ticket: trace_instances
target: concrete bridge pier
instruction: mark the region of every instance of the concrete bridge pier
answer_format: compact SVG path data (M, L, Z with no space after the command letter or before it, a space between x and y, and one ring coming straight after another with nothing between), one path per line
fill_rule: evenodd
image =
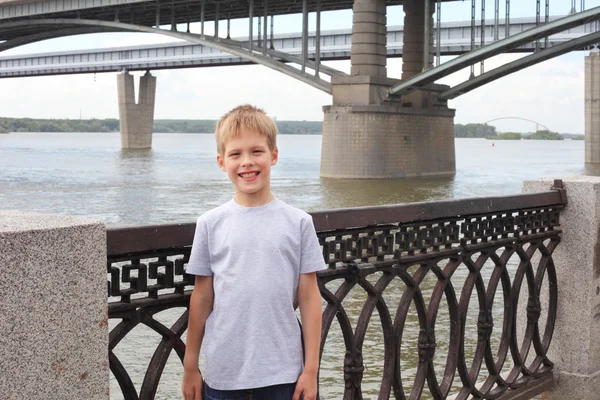
M121 142L121 149L148 149L152 147L152 139L154 112L156 84L156 78L148 72L140 78L139 85L139 99L136 104L133 76L126 72L117 75L118 98L120 122Z
M600 51L594 48L585 59L585 157L585 163L600 164Z
M351 75L346 77L332 77L333 105L324 107L321 167L321 176L336 178L400 178L420 176L442 176L455 174L454 134L454 110L448 109L445 104L436 104L434 93L415 92L406 97L392 99L387 97L387 90L399 81L387 77L386 56L386 0L354 0L351 60ZM403 80L422 71L424 65L425 41L424 31L425 9L423 0L404 0L405 11ZM433 65L433 40L429 40L428 67ZM434 0L429 0L430 26L433 27ZM429 29L432 38L434 29Z

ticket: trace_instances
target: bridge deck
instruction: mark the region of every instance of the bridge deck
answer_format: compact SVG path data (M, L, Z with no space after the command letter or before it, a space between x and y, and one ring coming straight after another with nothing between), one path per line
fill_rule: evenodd
M161 44L59 52L0 57L0 78L116 71L124 70L136 70L219 66L249 64L247 60L206 46L182 42ZM470 21L443 23L441 38L441 53L445 55L461 54L470 50ZM351 29L341 30L323 31L321 38L321 60L349 59L351 48ZM301 33L276 35L273 43L275 49L291 54L300 54ZM403 51L403 26L392 26L388 28L387 43L387 57L400 57ZM548 45L550 47L584 35L596 28L588 24L551 36ZM535 27L535 18L520 18L511 20L510 32L514 34ZM491 43L493 39L493 21L486 21L486 43ZM315 36L311 33L309 40L309 57L315 57ZM535 43L530 43L513 50L519 52L530 52L535 50ZM245 42L246 37L237 39ZM503 25L499 31L504 33Z
M153 26L157 23L157 9L160 9L158 19L161 25L167 25L173 23L199 22L201 18L202 1L196 0L46 0L27 2L6 0L0 2L0 41L7 40L62 28L69 28L68 24L56 27L30 25L26 27L13 28L9 27L3 29L3 22L14 21L39 17L48 18L76 18L96 20L113 21L118 20L125 23L147 26ZM213 21L218 16L219 20L248 18L249 12L248 2L244 0L223 0L219 1L206 1L204 21ZM264 6L267 2L268 15L274 15L302 13L302 1L294 0L279 0L275 1L261 0L254 0L254 16L264 16ZM346 9L352 9L353 0L321 0L321 10L328 11ZM388 6L401 5L403 0L387 0ZM309 12L317 11L315 1L309 1Z

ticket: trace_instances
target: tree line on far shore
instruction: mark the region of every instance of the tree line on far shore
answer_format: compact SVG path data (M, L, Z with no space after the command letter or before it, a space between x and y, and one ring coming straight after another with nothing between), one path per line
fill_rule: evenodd
M119 119L100 119L82 120L60 119L40 119L18 118L0 118L0 133L17 132L118 132L120 128ZM217 120L164 120L158 119L154 121L153 132L158 133L214 133ZM317 135L321 134L322 128L322 122L318 121L276 121L278 128L280 134L313 134Z
M0 133L17 132L116 132L120 130L119 119L91 119L87 120L57 119L5 118L0 118ZM509 132L499 133L494 126L483 124L455 124L455 138L486 138L496 140L515 140L528 139L551 140L562 140L565 138L560 134L555 132L541 131L531 134L523 134L515 132ZM154 123L153 132L160 133L212 133L215 129L217 120L192 120L156 119ZM322 131L322 121L276 121L280 134L299 134L320 135ZM573 139L580 140L584 137L580 135L567 135Z
M485 124L468 124L464 125L460 124L455 124L455 137L462 138L484 138L492 140L564 140L566 136L574 140L582 140L584 139L583 135L579 135L567 134L564 136L559 133L546 130L541 130L534 133L524 134L517 132L507 132L499 133L494 126L492 126Z

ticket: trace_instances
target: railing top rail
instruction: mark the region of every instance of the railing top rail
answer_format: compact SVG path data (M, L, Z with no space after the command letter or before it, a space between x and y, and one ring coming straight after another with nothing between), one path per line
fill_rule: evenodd
M561 180L556 180L553 190L544 192L501 196L399 204L369 207L359 207L311 212L317 232L360 227L434 220L480 214L499 213L531 208L566 205L566 197ZM107 228L107 251L109 257L113 257L150 251L188 246L192 244L196 222L185 223L136 226L115 226Z

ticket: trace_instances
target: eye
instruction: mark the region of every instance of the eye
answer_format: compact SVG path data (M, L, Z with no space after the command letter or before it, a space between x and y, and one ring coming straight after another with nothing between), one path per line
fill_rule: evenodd
M257 150L259 149L255 150L254 149L253 153L257 154L265 152L262 150Z
M239 156L239 153L237 152L232 152L234 153L230 153L229 156L230 157L235 157Z

